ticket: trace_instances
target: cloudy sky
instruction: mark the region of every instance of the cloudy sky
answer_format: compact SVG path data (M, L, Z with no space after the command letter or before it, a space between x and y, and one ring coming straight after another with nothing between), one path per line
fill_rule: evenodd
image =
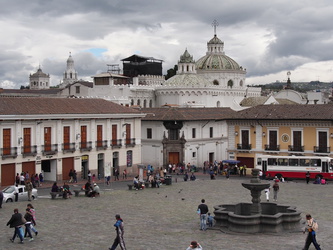
M205 55L207 48L207 43L214 35L212 23L215 18L218 22L217 35L225 44L224 49L226 54L237 61L240 65L247 69L247 84L260 84L278 81L285 81L287 77L286 72L291 71L291 81L307 81L318 80L331 83L333 71L333 27L332 22L333 0L300 0L296 1L284 0L207 0L203 1L195 0L61 0L0 0L0 88L18 88L22 85L28 85L29 74L35 73L40 64L44 73L49 73L51 77L51 85L57 85L62 79L68 56L71 51L80 79L91 80L91 76L107 70L107 64L118 64L123 68L120 60L134 54L162 59L164 73L176 64L180 56L187 48L196 60Z

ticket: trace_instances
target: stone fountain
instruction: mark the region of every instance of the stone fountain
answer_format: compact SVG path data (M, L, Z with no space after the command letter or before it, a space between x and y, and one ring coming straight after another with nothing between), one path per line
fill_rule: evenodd
M246 183L242 183L242 186L250 190L252 198L252 203L244 203L221 205L214 206L214 218L216 222L214 226L215 229L228 230L228 231L244 233L277 233L284 232L299 231L300 229L301 212L297 211L295 207L284 205L279 205L269 202L261 203L260 197L262 190L269 187L270 183L266 181L262 182L259 178L259 169L252 169L252 177L250 181Z

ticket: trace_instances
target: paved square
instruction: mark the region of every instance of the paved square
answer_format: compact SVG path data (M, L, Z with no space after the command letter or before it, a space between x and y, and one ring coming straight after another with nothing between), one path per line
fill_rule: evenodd
M125 230L125 241L128 250L186 249L192 240L200 242L204 250L225 249L239 250L243 249L264 250L270 249L289 250L302 249L306 236L300 232L284 235L264 235L226 234L216 230L208 230L204 232L199 230L199 218L195 211L201 199L205 198L211 213L213 213L213 206L221 204L232 204L240 202L251 202L250 192L241 186L241 181L249 181L249 178L231 177L229 181L223 177L219 177L215 180L209 180L208 176L198 175L197 181L184 182L179 176L176 184L174 175L172 185L164 186L160 188L149 188L137 191L135 190L129 191L126 184L122 183L122 188L116 188L102 192L101 197L96 198L76 197L67 200L59 199L54 200L42 198L32 202L36 210L38 235L33 242L25 241L24 245L18 244L18 240L13 244L9 240L14 231L5 225L12 214L13 209L17 207L22 214L25 210L26 202L6 203L0 211L2 222L0 226L0 249L73 249L108 249L111 245L115 236L114 223L114 215L119 213L124 220ZM296 182L280 183L279 204L296 206L302 213L303 218L306 212L312 214L319 224L317 239L323 249L332 249L333 241L333 215L332 211L333 191L333 184L323 185L306 184L304 180ZM265 200L263 193L261 199Z

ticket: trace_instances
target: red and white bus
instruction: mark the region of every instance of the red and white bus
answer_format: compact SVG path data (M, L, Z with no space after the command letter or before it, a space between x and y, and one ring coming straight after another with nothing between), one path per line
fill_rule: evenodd
M315 179L318 176L329 180L333 180L333 158L324 156L282 156L262 155L257 158L257 165L259 169L261 165L262 170L269 178L273 178L276 176L285 178L290 179L305 179L305 174L309 171L311 179Z

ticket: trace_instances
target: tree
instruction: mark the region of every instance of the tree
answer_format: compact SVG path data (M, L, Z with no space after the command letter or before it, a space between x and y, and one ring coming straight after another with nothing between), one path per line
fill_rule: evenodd
M165 78L166 80L170 78L175 75L176 75L176 74L178 70L178 65L174 65L174 66L173 70L172 68L168 70L167 71L167 75L165 75Z

